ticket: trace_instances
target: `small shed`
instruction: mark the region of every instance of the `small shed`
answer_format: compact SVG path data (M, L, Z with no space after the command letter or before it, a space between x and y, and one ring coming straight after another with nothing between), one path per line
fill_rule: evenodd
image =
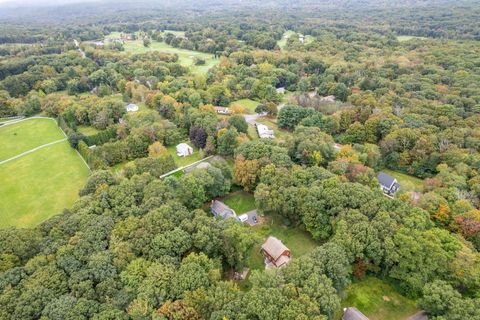
M138 105L131 103L133 104L128 104L126 107L127 112L137 112L139 109Z
M210 207L212 215L215 217L219 217L222 219L233 218L237 219L237 216L234 210L229 207L224 203L218 200L213 200Z
M276 92L279 94L285 94L285 87L278 87L280 88L276 88Z
M369 320L369 318L367 317L355 307L349 307L344 309L344 313L342 317L342 320Z
M289 261L291 256L290 251L282 242L282 241L273 236L269 236L262 246L261 251L265 258L268 266L269 263L278 268L284 265Z
M185 143L180 143L180 144L176 146L176 151L178 156L183 157L189 156L189 155L193 154L193 148L187 144Z
M400 188L400 186L395 178L383 172L380 172L377 177L379 183L382 191L386 194L391 196L395 194Z

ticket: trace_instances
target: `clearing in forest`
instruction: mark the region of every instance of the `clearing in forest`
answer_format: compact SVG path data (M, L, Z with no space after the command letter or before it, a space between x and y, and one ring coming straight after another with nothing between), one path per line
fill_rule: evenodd
M0 163L0 212L0 227L14 226L21 227L31 227L54 215L62 212L64 208L70 207L78 197L78 191L84 184L90 172L88 168L76 151L70 147L63 134L52 119L31 118L6 126L0 127L1 158ZM22 153L26 154L7 162L1 163L2 160L10 159ZM36 150L28 153L32 149ZM45 144L51 144L44 147Z

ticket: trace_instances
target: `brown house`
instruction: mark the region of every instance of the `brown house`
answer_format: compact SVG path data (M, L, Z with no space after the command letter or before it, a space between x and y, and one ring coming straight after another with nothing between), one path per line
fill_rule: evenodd
M282 241L272 236L269 236L261 248L261 252L265 257L267 265L272 265L275 267L281 267L287 263L290 259L291 254L289 249L282 243Z

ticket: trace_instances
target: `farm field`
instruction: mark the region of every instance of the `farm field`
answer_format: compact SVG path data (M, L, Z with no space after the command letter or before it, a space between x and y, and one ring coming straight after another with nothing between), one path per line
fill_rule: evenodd
M397 179L398 183L402 186L401 187L400 191L410 191L423 192L423 180L419 178L403 173L396 171L388 169L384 169L383 171L388 174Z
M62 212L64 208L70 207L78 197L78 192L85 183L90 171L75 150L71 148L67 141L59 143L46 147L14 160L0 165L0 212L2 216L0 227L12 226L23 227L31 227L54 215Z
M8 125L0 126L0 161L7 159L47 143L66 138L58 127L56 123L53 119L41 118L31 118L20 122Z
M385 319L394 320L404 320L418 311L414 301L403 296L397 292L387 283L375 277L367 277L364 279L352 284L345 289L345 297L341 303L342 308L354 306L372 320L381 320ZM341 311L337 319L341 318Z
M145 47L143 44L143 40L137 39L138 40L127 41L123 44L125 51L135 53L137 54L144 53L151 51L156 51L175 54L176 53L179 57L179 63L183 66L189 68L193 73L202 74L206 73L209 69L217 64L220 61L212 55L206 53L172 47L164 42L160 42L152 40L149 47ZM195 65L195 58L201 58L205 60L205 65ZM112 33L106 37L106 39L119 37L121 33ZM178 31L176 35L182 35Z

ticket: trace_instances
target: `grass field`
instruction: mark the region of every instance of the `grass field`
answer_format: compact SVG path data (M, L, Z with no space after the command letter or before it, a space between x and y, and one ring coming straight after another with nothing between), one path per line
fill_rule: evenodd
M277 41L277 44L281 50L284 50L287 44L287 42L288 38L295 35L296 34L295 32L291 30L288 30L283 34L282 39ZM305 35L304 42L305 45L312 43L315 39L313 36L309 35Z
M255 121L263 124L267 126L272 130L273 130L275 134L275 138L278 140L285 140L286 137L292 134L292 133L287 130L282 129L278 128L276 121L276 119L274 119L266 117L260 117L255 120Z
M77 129L77 131L87 136L92 136L100 132L101 131L93 127L89 126L78 126Z
M64 208L70 207L78 197L78 191L84 184L89 174L89 170L80 157L69 145L67 141L63 142L40 149L27 155L1 165L0 170L0 211L2 219L0 219L0 227L12 226L25 227L31 227L52 216L62 212Z
M395 171L388 169L381 170L388 174L397 179L398 183L402 186L401 187L400 191L410 191L423 192L423 180L416 177L411 176L407 174Z
M352 284L346 288L345 293L346 295L341 304L342 308L354 306L367 316L371 320L382 320L386 319L393 320L403 320L414 314L418 311L416 307L415 302L401 295L397 292L387 283L375 277L367 277L361 281ZM340 310L337 319L341 319L341 312Z
M176 53L179 57L179 62L181 65L190 69L192 73L204 74L212 67L218 63L219 59L215 59L213 55L201 52L176 48L169 45L164 42L152 41L150 47L145 47L143 44L143 40L134 40L132 41L125 41L124 45L123 45L126 52L139 53L145 53L149 51L158 51L168 53ZM206 63L203 65L195 65L195 58L200 58L204 59ZM113 33L105 38L112 38L119 37L121 33Z
M203 155L199 150L199 149L194 146L188 141L184 143L186 143L190 145L193 149L193 154L186 157L181 157L177 155L176 150L176 145L171 146L167 147L167 150L170 155L174 158L175 163L177 167L181 167L186 166L202 159L203 159Z
M260 104L259 102L249 99L239 99L241 100L234 101L229 105L232 106L236 104L237 104L245 108L247 111L246 113L250 114L254 114L255 112L256 107Z
M424 37L410 36L397 36L397 40L400 42L403 42L415 39L424 40L428 39Z
M248 193L244 191L238 191L231 193L220 200L231 208L239 215L252 210L256 208L255 204L255 200L252 194Z
M61 130L57 126L56 122L52 119L32 118L17 123L0 127L0 161L10 158L44 144L65 138Z

